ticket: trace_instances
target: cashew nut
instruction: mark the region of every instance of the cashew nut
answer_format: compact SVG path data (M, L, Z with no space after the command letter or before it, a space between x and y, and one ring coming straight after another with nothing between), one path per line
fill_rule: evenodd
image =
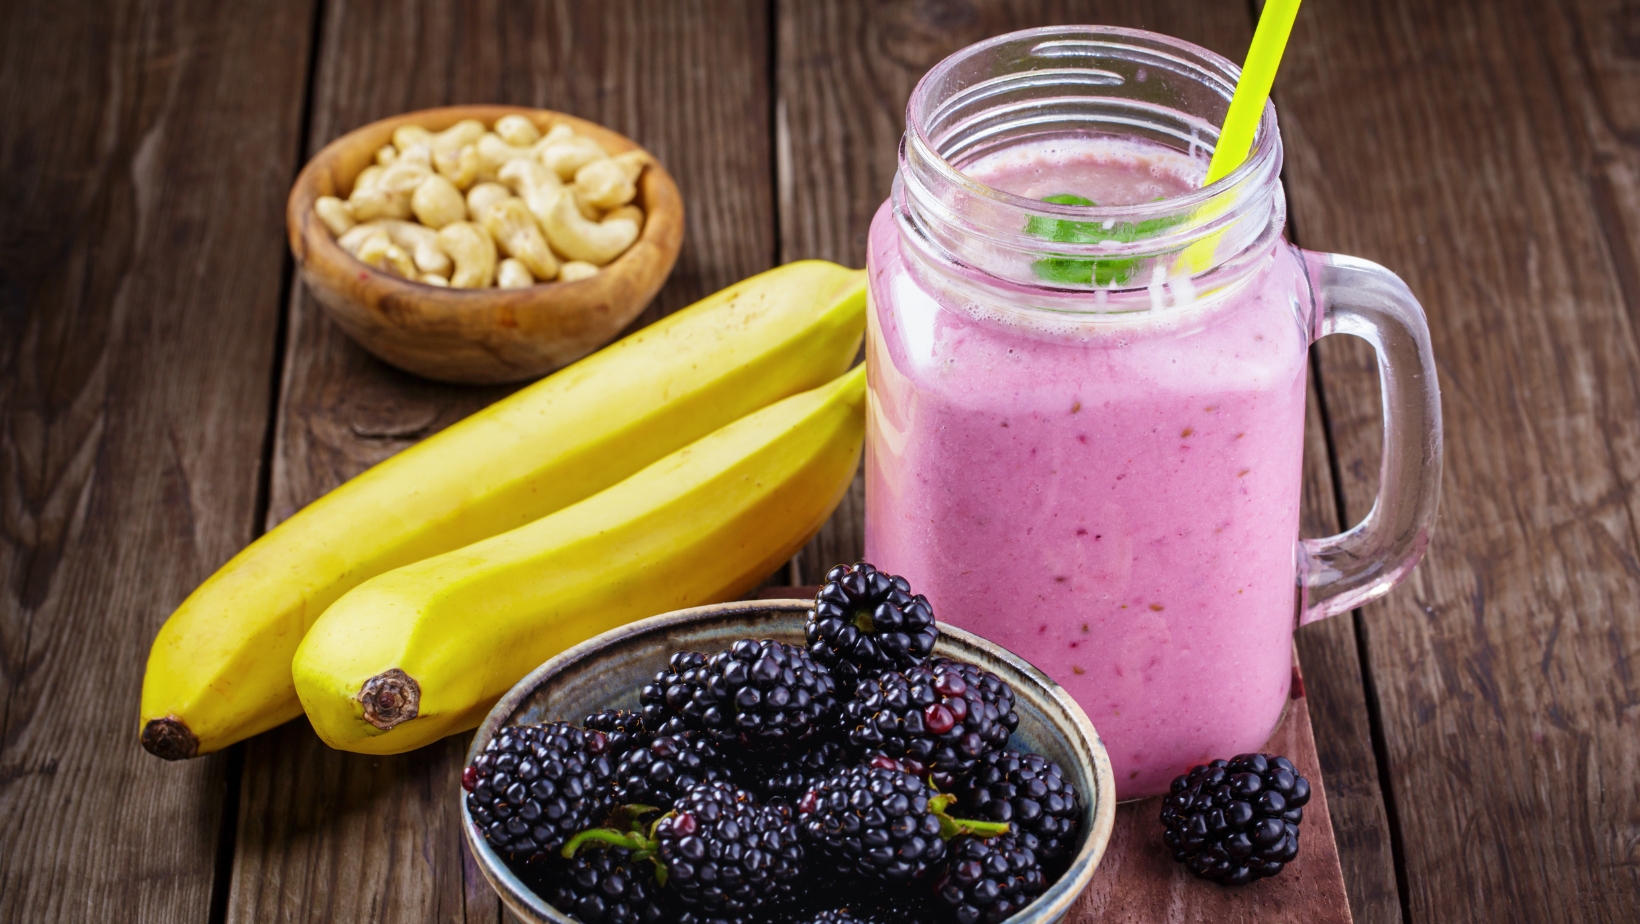
M356 256L363 263L408 279L416 279L418 275L416 267L408 253L392 241L385 230L378 229L362 242Z
M499 172L498 177L521 197L536 219L544 224L558 198L564 195L565 189L557 175L538 162L527 160L513 160L504 165Z
M395 162L374 176L374 182L367 187L358 183L347 201L355 218L362 221L378 218L407 219L411 214L410 198L414 190L431 172L428 166L408 156L400 156Z
M434 138L433 132L423 127L415 125L403 125L394 130L392 141L397 150L402 151L415 144L425 144L431 146Z
M533 121L526 116L513 114L501 117L495 123L493 132L508 144L519 147L528 147L540 139L541 133Z
M647 163L647 158L642 151L631 151L609 158L592 161L576 172L574 180L574 191L582 203L598 209L612 209L630 202L636 195L635 182Z
M399 150L393 164L400 164L405 163L418 165L432 171L432 151L428 145L419 143L410 145Z
M362 170L355 180L353 187L354 192L364 189L372 189L376 187L386 168L380 165L371 165Z
M376 153L375 158L375 163L384 166L392 164L398 155L398 150L391 144L382 146Z
M630 204L614 209L603 216L603 220L621 219L633 221L641 231L645 220L645 214L642 209L635 205Z
M497 257L495 245L488 232L480 225L465 221L449 224L437 232L437 241L441 248L454 261L455 269L449 278L450 286L457 288L483 288L489 286L495 275Z
M515 258L503 259L499 264L497 271L496 284L498 288L507 289L527 288L535 284L535 280L526 266L519 260Z
M379 219L359 224L338 238L338 244L345 250L362 260L362 245L379 233L387 235L390 242L409 254L416 269L423 273L448 273L451 259L440 249L435 230L409 221L386 219ZM415 279L415 273L406 277Z
M595 275L600 271L598 267L590 263L582 261L568 261L560 265L559 281L570 282L591 277Z
M601 222L589 220L581 215L573 196L560 196L542 227L554 250L574 260L581 260L601 266L608 263L627 249L638 238L639 224L628 217L609 217Z
M315 212L333 235L339 238L356 224L348 205L340 199L332 196L320 196L315 203Z
M474 221L482 221L487 210L496 203L512 196L507 187L495 182L485 182L474 186L467 194L467 211L468 219Z
M448 278L444 275L433 273L423 273L419 280L424 284L437 287L447 288L450 284Z
M490 175L495 175L503 165L512 160L529 158L532 154L531 148L511 145L495 134L487 133L478 140L476 147L481 171Z
M593 140L584 136L572 135L542 146L537 159L554 172L563 180L571 180L581 168L594 161L608 158L606 152Z
M461 121L434 135L430 145L434 151L451 150L475 143L486 132L483 123L475 119Z
M494 239L498 248L505 254L520 260L533 277L544 281L554 279L558 273L558 262L542 234L540 227L522 199L511 197L489 206L481 222Z
M454 150L434 152L433 158L435 167L439 173L447 178L460 190L465 190L471 187L478 179L480 171L480 162L475 146L470 144Z
M447 178L441 175L432 175L423 180L416 188L411 200L412 211L421 223L435 230L455 221L464 220L467 215L466 203L460 190Z
M364 221L384 218L401 219L411 217L409 197L395 193L376 187L356 188L350 196L347 203L350 211L357 220Z

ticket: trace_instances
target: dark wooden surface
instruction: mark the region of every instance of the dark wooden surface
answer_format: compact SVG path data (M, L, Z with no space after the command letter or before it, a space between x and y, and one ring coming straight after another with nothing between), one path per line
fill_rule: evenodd
M386 368L344 340L291 280L280 207L302 158L336 135L379 116L445 102L498 102L557 107L609 125L648 146L679 179L689 231L676 273L641 324L776 262L815 255L861 266L866 225L891 181L905 97L922 71L953 49L1004 30L1056 22L1104 22L1169 31L1239 60L1251 34L1253 6L1238 0L632 2L116 2L0 5L0 561L0 921L499 921L499 906L460 854L453 813L460 737L410 756L371 759L327 751L300 721L197 763L163 764L139 750L133 724L144 655L160 622L194 585L260 531L346 478L503 393L436 386ZM1442 375L1448 448L1441 522L1426 564L1387 601L1299 632L1314 731L1352 911L1357 922L1632 922L1640 918L1640 339L1640 8L1632 0L1309 0L1278 84L1294 240L1378 260L1402 274L1427 305ZM1306 467L1306 532L1315 536L1361 516L1375 491L1378 426L1375 374L1365 350L1330 340L1318 349ZM778 581L800 583L859 552L859 491Z

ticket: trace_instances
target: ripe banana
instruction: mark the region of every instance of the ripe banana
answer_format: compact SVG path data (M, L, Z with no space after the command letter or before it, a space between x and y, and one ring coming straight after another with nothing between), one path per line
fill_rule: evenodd
M320 617L298 649L293 665L298 694L315 730L330 746L365 753L398 753L475 726L511 685L548 658L600 633L642 617L739 596L789 558L828 517L854 476L863 443L864 366L820 388L785 399L699 440L599 494L506 534L378 576L347 593Z
M324 496L243 550L189 596L163 626L148 657L140 721L143 746L163 758L180 759L210 752L286 721L301 713L291 677L291 658L312 622L345 592L376 575L505 532L582 500L742 416L832 379L848 367L858 349L864 327L864 273L820 261L804 261L764 273L723 290L511 396L381 463Z

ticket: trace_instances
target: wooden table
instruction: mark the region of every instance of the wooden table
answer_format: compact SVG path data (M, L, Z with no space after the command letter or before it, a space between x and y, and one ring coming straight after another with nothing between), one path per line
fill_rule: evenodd
M283 198L302 160L339 133L393 112L460 101L547 105L600 121L643 142L676 174L689 208L688 238L675 273L645 322L780 261L816 256L862 266L868 220L890 186L905 99L920 73L952 50L1006 30L1058 22L1122 23L1178 35L1240 60L1252 31L1250 4L1225 0L918 2L364 2L360 0L7 3L0 13L0 901L0 922L497 922L498 902L461 856L454 797L462 737L395 759L330 752L299 721L194 763L165 764L139 749L134 718L145 654L158 625L189 590L253 537L344 479L504 394L434 385L388 369L346 341L293 279L283 235ZM1442 519L1426 562L1389 600L1298 633L1353 916L1360 922L1632 922L1640 918L1640 65L1640 6L1632 0L1313 0L1305 6L1276 91L1286 142L1291 237L1305 247L1353 253L1394 267L1426 303L1442 375L1447 442ZM1334 337L1317 348L1305 486L1308 535L1359 517L1374 495L1379 430L1375 375L1367 349ZM796 584L860 553L859 489L785 576Z

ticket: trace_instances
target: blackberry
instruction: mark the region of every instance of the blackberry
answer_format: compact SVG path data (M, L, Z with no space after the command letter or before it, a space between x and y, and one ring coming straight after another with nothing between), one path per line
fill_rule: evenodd
M689 731L676 734L656 736L644 746L632 749L620 758L615 774L615 798L620 805L643 804L668 810L685 791L701 783L724 779L723 759L709 740L697 732Z
M798 810L805 840L837 873L901 885L924 877L946 857L946 838L961 832L986 835L1007 833L1007 825L968 822L948 817L943 810L955 797L937 794L924 780L901 770L864 765L847 768L821 782L800 799Z
M701 672L704 680L681 710L685 722L704 731L720 744L733 744L753 750L797 748L833 723L837 710L836 686L829 672L817 664L805 649L771 640L742 639L710 658Z
M977 689L981 698L997 708L1001 724L1005 725L1010 735L1018 728L1019 718L1016 711L1014 694L1010 686L998 676L976 665L940 657L932 662L931 667L956 670L970 686Z
M650 731L660 734L669 720L682 717L685 706L692 700L696 691L704 685L704 669L707 659L703 653L679 650L671 655L666 669L655 674L652 681L640 690L641 711L645 725Z
M1009 693L1009 712L1004 716L996 702L988 701L979 684L971 684L956 664L942 659L940 663L881 673L858 683L854 698L844 706L844 723L851 746L863 757L882 755L901 761L919 775L932 772L935 785L948 790L984 756L1003 749L1017 720Z
M654 827L657 857L665 872L665 883L685 904L707 912L743 913L756 909L775 896L791 891L804 857L799 833L786 806L758 806L749 792L720 782L693 787L676 802L674 812L662 818Z
M633 850L593 842L583 846L558 871L545 895L555 908L586 924L657 924L668 919L661 886L656 880L654 865L646 859L635 859Z
M648 744L654 734L645 727L641 713L627 710L606 710L587 716L582 724L585 728L604 732L609 741L611 759L617 760L628 751Z
M795 754L783 755L771 761L751 761L737 768L735 775L742 785L766 802L780 802L795 805L802 796L822 780L841 769L847 758L847 750L840 741L826 740Z
M1019 838L1008 835L988 839L958 838L950 846L950 858L935 891L937 899L957 924L999 924L1020 911L1046 890L1048 884L1038 856L1029 843L1031 837Z
M970 775L958 781L954 789L962 814L969 817L1012 823L1014 832L1032 833L1038 840L1037 854L1046 864L1065 859L1074 847L1079 814L1077 793L1056 763L1040 755L1004 751L983 755Z
M537 859L558 849L577 832L601 822L613 807L612 772L607 735L601 732L584 730L564 723L503 727L463 774L462 780L472 817L494 849L518 861Z
M856 681L888 669L903 669L921 663L931 655L938 633L932 608L922 595L911 595L909 583L902 577L885 573L863 562L850 566L839 565L830 570L812 608L805 614L805 631L808 648L814 659L833 671L839 683L850 689Z
M1302 808L1310 798L1310 786L1286 758L1260 754L1242 754L1228 761L1215 760L1173 780L1161 812L1165 841L1175 860L1185 864L1195 876L1228 885L1238 885L1278 874L1297 854Z

